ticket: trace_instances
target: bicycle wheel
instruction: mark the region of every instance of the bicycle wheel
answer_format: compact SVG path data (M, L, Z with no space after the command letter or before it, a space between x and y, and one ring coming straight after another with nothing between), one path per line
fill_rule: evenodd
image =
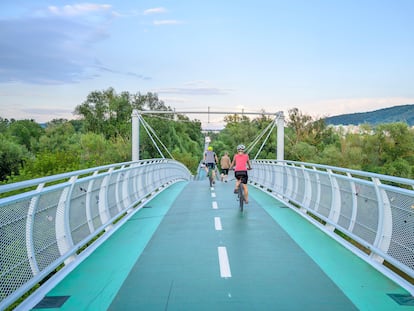
M239 200L239 207L241 212L243 212L244 202L244 190L242 182L241 184L240 182L238 194Z
M210 187L214 186L213 185L213 174L212 169L209 169L209 174L208 172Z

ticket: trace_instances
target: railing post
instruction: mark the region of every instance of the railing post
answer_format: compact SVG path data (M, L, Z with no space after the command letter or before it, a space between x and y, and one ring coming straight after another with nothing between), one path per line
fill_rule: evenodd
M283 111L279 111L276 115L277 121L277 161L283 161L284 159L284 116Z
M137 109L133 109L131 117L132 119L132 136L131 134L132 140L132 161L139 161L139 113Z
M59 251L61 256L65 255L65 254L71 250L74 244L72 238L72 234L70 226L70 222L69 211L71 203L71 199L70 199L73 187L78 176L72 176L69 181L69 185L64 188L60 196L56 211L55 222L55 228L56 240ZM75 260L76 255L72 255L64 261L65 265L66 265Z
M375 241L372 244L386 254L390 248L392 235L393 231L393 214L392 214L390 201L387 195L386 191L380 188L381 182L378 178L373 177L372 180L375 187L376 194L377 198L378 214L378 222ZM371 257L378 262L382 263L385 260L382 257L372 252Z

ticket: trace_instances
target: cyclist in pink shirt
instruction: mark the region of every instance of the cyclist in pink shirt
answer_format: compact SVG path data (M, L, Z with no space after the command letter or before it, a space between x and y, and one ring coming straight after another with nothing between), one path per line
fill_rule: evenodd
M231 165L231 169L234 167L236 182L234 193L238 193L238 188L241 182L244 189L245 202L248 203L248 190L247 185L248 177L247 170L251 169L251 165L248 154L244 154L245 146L241 144L237 146L237 154L234 155Z

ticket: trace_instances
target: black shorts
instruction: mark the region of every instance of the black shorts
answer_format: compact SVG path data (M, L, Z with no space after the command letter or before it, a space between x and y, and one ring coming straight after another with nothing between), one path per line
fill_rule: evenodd
M228 175L228 173L229 169L222 169L221 172L222 174L227 175Z
M207 168L215 169L215 163L206 163Z
M248 178L248 176L247 171L235 171L235 178L238 180L242 180L240 181L244 184L247 184Z

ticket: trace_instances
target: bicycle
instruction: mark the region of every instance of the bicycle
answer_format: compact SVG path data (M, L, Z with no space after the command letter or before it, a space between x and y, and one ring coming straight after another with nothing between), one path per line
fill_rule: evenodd
M211 187L214 185L214 177L215 173L214 175L215 168L214 168L210 166L208 167L208 171L207 175L208 174L210 188Z
M242 181L240 179L240 182L236 194L237 192L237 198L239 202L239 206L240 212L243 212L244 208L244 204L246 203L245 194L244 186ZM248 168L248 170L251 170L251 168ZM247 183L246 186L247 188Z

